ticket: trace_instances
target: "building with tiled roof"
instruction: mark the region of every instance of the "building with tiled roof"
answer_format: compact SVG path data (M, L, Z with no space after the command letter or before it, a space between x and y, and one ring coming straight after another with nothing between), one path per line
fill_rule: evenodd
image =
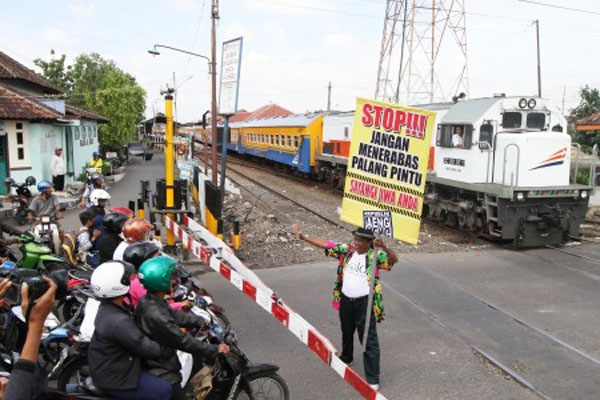
M92 159L92 153L98 150L98 124L108 122L104 117L80 108L67 105L63 99L55 97L63 92L46 79L0 51L0 181L9 176L18 182L24 181L26 177L32 175L38 180L51 180L50 162L56 148L62 148L67 170L66 183L73 183L83 170L87 162ZM6 186L0 184L0 194L6 194Z
M42 94L58 94L62 93L62 90L58 88L45 78L15 60L4 53L0 51L0 80L7 86L13 86L27 92L31 90L35 92L42 92Z
M576 130L585 132L594 131L600 131L600 113L596 113L580 119L576 121Z

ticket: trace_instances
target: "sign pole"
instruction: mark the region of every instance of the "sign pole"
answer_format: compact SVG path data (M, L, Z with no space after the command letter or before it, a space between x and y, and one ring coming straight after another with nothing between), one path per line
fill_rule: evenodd
M370 282L369 287L368 303L367 304L366 317L365 328L362 337L361 343L363 350L363 354L366 350L366 342L368 338L369 326L370 326L373 302L375 279L377 271L377 259L379 250L376 248L374 248L372 256L371 262L373 266L373 275Z
M227 146L229 134L229 121L230 115L228 114L224 116L225 118L222 139L221 171L220 181L221 193L221 201L223 201L225 193L226 164L227 152Z

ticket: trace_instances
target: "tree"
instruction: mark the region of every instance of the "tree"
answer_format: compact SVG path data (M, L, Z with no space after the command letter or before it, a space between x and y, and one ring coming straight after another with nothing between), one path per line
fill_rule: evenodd
M587 85L580 89L580 94L581 100L579 105L571 111L571 116L575 117L578 119L586 117L595 113L600 112L600 92L595 88L591 88Z
M108 149L119 149L135 136L136 124L143 119L146 93L142 87L138 85L134 77L117 67L114 61L105 59L96 53L78 55L73 65L65 66L65 55L47 62L39 59L34 62L42 69L44 76L56 85L64 89L66 94L68 103L99 114L106 118L111 122L99 126L99 142L102 147Z
M600 112L600 93L598 89L589 87L587 85L580 89L580 104L571 111L570 115L576 120L587 117L593 114ZM589 131L583 132L574 130L568 133L570 133L573 139L573 141L580 144L583 151L590 152L594 145L598 144L600 147L600 136L598 131Z
M65 66L66 56L63 54L60 58L56 59L53 58L49 61L45 61L39 58L35 59L34 64L42 69L44 78L45 77L53 84L66 92L70 91L72 84L70 77L71 66Z

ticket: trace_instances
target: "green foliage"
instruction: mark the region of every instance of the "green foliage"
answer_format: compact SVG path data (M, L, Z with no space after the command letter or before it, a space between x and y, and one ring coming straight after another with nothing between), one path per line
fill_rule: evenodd
M579 105L571 111L571 117L577 120L591 115L600 111L600 93L598 89L589 87L587 85L579 90L581 99ZM580 144L583 151L590 153L594 145L597 144L600 146L600 139L599 132L580 132L573 130L569 132L572 137L573 141Z
M96 53L78 55L73 65L65 66L65 56L48 61L38 59L34 62L42 69L44 76L66 91L68 103L99 114L106 118L111 122L99 126L99 141L103 150L118 150L136 136L136 124L143 119L146 93L142 87L138 85L134 77L117 67L114 61L105 59Z
M34 60L34 64L42 69L44 77L45 77L53 84L66 92L70 91L72 86L71 73L72 66L65 66L66 56L63 54L59 59L52 59L49 61L45 61L39 58Z
M580 89L580 94L581 100L579 105L571 111L571 116L575 117L578 119L586 117L595 113L600 112L600 94L599 90L595 88L591 88L587 85Z
M589 170L581 170L577 172L576 179L576 183L579 184L588 185L589 181Z

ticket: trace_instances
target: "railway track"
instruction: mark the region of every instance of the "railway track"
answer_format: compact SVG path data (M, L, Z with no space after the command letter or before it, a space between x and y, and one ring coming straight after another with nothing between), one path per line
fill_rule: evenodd
M507 361L514 355L509 351L505 352L510 346L497 348L493 346L489 347L477 337L478 333L470 334L460 327L459 320L451 315L440 314L439 310L423 302L423 298L414 293L410 293L404 288L384 282L384 285L405 302L444 329L450 334L459 338L468 345L475 355L496 368L505 376L544 399L553 399L554 393L550 389L539 384L539 368L557 357L560 364L552 368L559 369L562 365L582 373L591 369L600 371L600 360L591 354L514 313L484 298L461 286L452 283L442 276L428 271L434 278L441 281L443 286L465 298L469 299L468 303L472 305L477 303L497 320L502 321L502 330L507 342L514 340L516 348L522 340L530 344L528 350L534 354L533 359L534 371L525 371ZM233 161L227 168L233 173L227 176L236 184L247 191L253 192L245 186L245 181L284 200L330 224L347 231L351 230L335 220L309 207L298 199L286 194L275 188L272 182L251 176L244 169L250 168L272 174L270 169L257 167ZM600 265L600 259L565 249L547 245L546 249L594 265ZM491 331L483 320L475 331L481 329ZM304 179L301 183L306 186L314 186L314 182L306 182ZM291 178L286 174L275 174L285 178ZM581 362L586 365L587 370L581 366ZM434 222L435 225L442 226L444 224ZM465 231L460 234L469 236ZM600 282L600 274L596 275ZM451 232L457 233L456 229ZM570 269L577 269L566 266Z

